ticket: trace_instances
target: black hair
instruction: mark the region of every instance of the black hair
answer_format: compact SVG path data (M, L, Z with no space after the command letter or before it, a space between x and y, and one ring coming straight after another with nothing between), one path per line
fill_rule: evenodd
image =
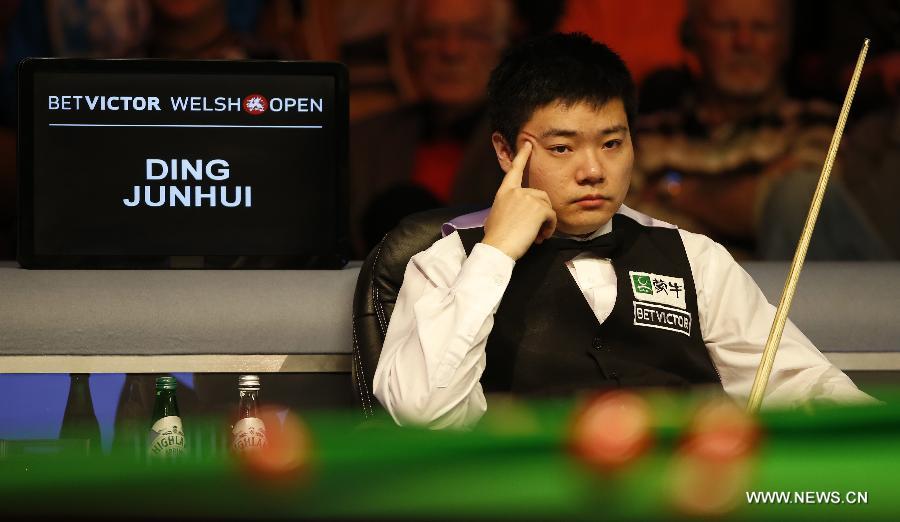
M496 68L492 71L488 86L488 109L493 131L499 132L514 150L516 135L537 109L556 101L571 105L582 102L598 108L614 99L622 99L630 129L637 113L637 100L635 84L625 64L617 54L606 46L581 33L555 33L527 41L508 50Z

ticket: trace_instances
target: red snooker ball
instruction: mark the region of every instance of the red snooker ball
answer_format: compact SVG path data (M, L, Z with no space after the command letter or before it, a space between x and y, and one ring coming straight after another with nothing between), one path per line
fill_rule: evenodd
M717 399L704 404L697 410L688 426L685 437L675 454L669 469L670 497L674 506L680 513L696 516L720 516L730 512L740 505L741 496L749 487L754 467L754 455L760 439L761 431L755 418L728 399Z
M636 393L620 390L602 394L591 399L576 414L570 432L570 447L577 457L592 466L604 471L613 471L621 468L634 461L646 451L652 443L651 430L651 410L647 402Z
M251 476L269 483L295 484L309 473L313 443L308 428L297 415L288 411L281 422L278 410L270 408L263 408L258 415L267 428L267 444L255 451L238 454L241 463Z
M707 402L697 410L689 426L683 445L685 450L701 458L722 461L732 460L748 456L755 451L761 436L761 430L756 419L730 400L725 398Z

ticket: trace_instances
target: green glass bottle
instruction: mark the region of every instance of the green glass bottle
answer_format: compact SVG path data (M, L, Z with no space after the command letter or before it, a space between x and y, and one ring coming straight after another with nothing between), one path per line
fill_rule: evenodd
M239 453L258 450L264 447L267 442L266 430L263 422L258 416L258 395L260 387L258 375L241 375L238 382L239 390L239 403L237 417L232 427L232 450Z
M177 458L185 453L185 438L176 398L177 382L174 377L166 376L156 378L156 396L153 415L153 420L150 432L149 457L170 458Z
M99 454L101 438L99 424L94 409L89 384L89 374L73 373L70 377L70 387L65 412L63 418L59 436L60 439L78 439L86 441L86 453L91 454Z
M150 376L138 374L127 374L121 395L117 406L114 429L114 435L112 448L115 453L137 458L145 455L147 450L147 418L151 416L153 404L155 380Z

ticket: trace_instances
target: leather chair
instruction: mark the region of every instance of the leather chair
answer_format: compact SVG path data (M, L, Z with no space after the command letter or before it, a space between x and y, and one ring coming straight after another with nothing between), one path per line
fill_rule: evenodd
M441 237L441 225L459 216L477 209L442 208L413 214L405 218L383 238L376 248L370 253L360 270L353 301L352 338L353 342L351 379L357 399L366 418L373 416L380 405L372 393L373 378L389 323L409 259L414 255L428 248Z

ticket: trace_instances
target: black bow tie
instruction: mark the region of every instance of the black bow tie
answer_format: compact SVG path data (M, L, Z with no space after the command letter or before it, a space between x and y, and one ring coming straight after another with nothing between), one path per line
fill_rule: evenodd
M545 244L561 252L564 262L569 260L584 252L591 252L603 258L611 258L619 246L618 238L614 231L589 240L578 240L566 238L553 237L545 241Z

